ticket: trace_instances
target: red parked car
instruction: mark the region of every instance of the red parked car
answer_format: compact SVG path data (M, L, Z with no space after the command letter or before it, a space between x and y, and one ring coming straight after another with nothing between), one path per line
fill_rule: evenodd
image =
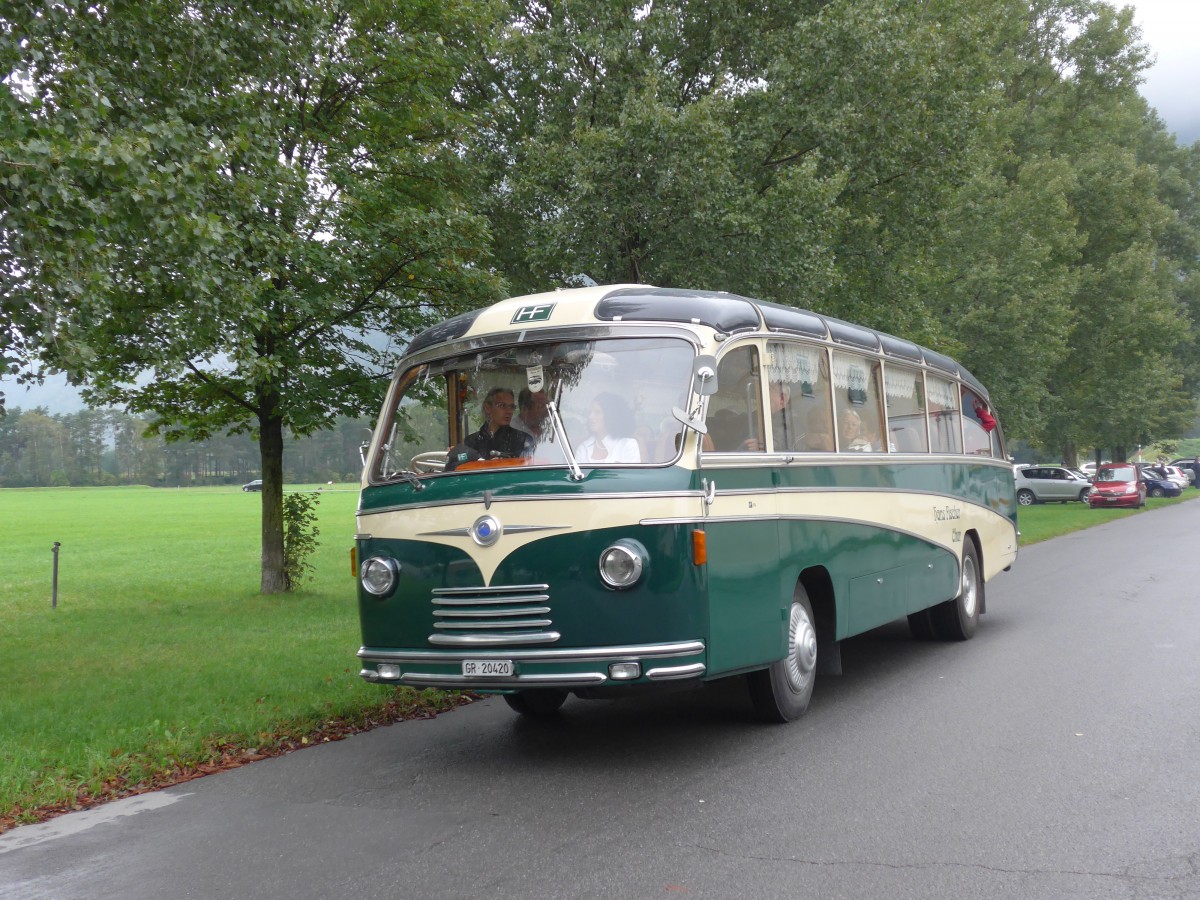
M1146 484L1142 477L1140 469L1132 463L1109 463L1100 466L1096 473L1088 499L1090 508L1109 507L1123 507L1140 508L1146 504Z

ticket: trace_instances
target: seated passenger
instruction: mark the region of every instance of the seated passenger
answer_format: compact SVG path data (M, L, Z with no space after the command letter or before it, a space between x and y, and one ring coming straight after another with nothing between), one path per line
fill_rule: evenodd
M846 409L839 417L839 425L840 447L841 451L870 452L874 449L872 444L863 434L863 428L861 418L854 409Z
M577 462L582 465L621 463L642 463L638 442L632 435L634 428L634 418L626 402L616 394L600 393L591 405L587 421L589 436L573 451Z
M833 436L832 417L829 409L825 404L812 409L806 417L806 431L801 437L799 449L810 452L831 452L835 449Z
M483 459L498 458L509 458L531 455L534 444L532 436L515 429L510 425L515 407L512 390L501 387L494 387L487 394L482 406L484 421L479 431L468 435L463 443Z

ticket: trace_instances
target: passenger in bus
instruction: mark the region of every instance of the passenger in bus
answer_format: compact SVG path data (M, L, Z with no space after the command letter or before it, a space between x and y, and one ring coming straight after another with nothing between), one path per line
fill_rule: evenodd
M535 443L531 436L515 429L510 424L514 413L513 392L507 388L493 387L487 394L482 406L484 421L480 429L464 438L464 444L484 459L495 458L509 458L531 455Z
M582 464L635 463L643 462L637 440L633 437L634 417L625 400L613 393L601 393L595 399L590 408L587 420L589 436L575 448L575 459Z
M543 430L548 420L548 398L544 390L535 392L531 391L527 388L522 388L518 395L518 414L510 421L513 428L531 436L538 442L543 438Z
M843 451L872 452L874 448L872 444L863 434L863 429L861 417L855 410L847 408L839 416L839 424L840 446Z

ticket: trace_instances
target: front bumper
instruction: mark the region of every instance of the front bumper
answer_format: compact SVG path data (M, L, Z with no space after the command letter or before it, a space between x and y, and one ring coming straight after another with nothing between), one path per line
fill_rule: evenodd
M1135 508L1139 506L1141 502L1140 494L1104 495L1100 495L1094 491L1089 494L1088 502L1091 507L1126 507Z
M364 665L359 675L368 682L464 690L499 691L541 688L570 689L693 679L702 678L706 671L704 642L699 640L666 643L586 648L485 650L456 652L411 650L392 650L362 647L357 654ZM462 674L465 661L511 661L514 670L511 676L488 677ZM609 666L638 663L640 674L637 678L612 678ZM380 675L380 664L395 667L396 673L392 678Z

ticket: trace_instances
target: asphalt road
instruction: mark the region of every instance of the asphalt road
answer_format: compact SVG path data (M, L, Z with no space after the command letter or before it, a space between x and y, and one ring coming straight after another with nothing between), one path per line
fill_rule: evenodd
M843 676L822 678L808 716L788 727L757 724L738 685L636 702L568 702L559 721L548 724L520 720L500 700L490 700L429 720L401 724L0 835L0 897L37 898L509 898L797 898L1151 898L1200 896L1200 503L1191 501L1024 549L1014 569L988 584L988 612L974 640L960 644L916 643L901 622L845 643Z

